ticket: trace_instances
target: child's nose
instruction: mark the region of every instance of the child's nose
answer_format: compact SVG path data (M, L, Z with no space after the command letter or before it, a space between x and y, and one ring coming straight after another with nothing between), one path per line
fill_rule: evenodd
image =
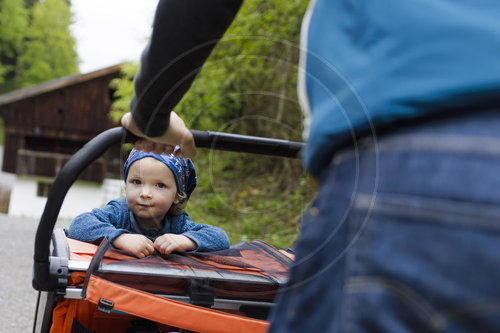
M141 193L141 197L151 198L152 196L152 192L150 188L148 187L150 186L144 186L142 189Z

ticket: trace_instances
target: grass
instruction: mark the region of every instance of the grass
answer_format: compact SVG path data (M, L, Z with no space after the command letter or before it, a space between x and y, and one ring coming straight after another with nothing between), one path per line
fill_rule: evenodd
M249 241L255 239L260 239L278 248L283 247L292 247L298 236L301 217L302 213L307 209L314 196L315 190L312 182L303 171L299 160L281 159L223 152L212 152L199 152L194 162L197 170L198 185L191 198L186 210L195 222L216 225L224 229L227 233L232 244L242 241Z

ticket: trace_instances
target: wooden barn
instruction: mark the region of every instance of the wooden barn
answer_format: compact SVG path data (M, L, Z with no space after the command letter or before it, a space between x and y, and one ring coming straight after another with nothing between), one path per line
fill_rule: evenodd
M103 131L117 125L112 123L108 116L114 93L110 88L110 81L120 75L121 64L90 73L69 76L27 88L0 95L0 117L4 122L5 138L4 142L2 171L16 175L16 180L11 191L9 207L9 215L32 217L39 217L42 213L48 191L55 176L68 159L81 147L92 138ZM68 194L61 211L61 217L70 218L81 212L103 205L107 200L120 194L120 180L122 159L120 146L116 145L83 173Z

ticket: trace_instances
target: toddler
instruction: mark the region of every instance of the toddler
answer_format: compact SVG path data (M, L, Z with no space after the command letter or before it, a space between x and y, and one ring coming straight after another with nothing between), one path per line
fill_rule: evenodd
M200 251L213 251L226 249L230 246L227 234L220 228L208 225L194 223L184 209L190 196L196 185L196 172L190 159L177 157L173 155L147 153L133 149L124 165L123 174L125 182L125 198L112 200L101 209L94 209L90 212L84 213L76 217L72 222L69 229L69 237L83 241L97 243L105 236L116 248L127 251L140 258L153 254L155 250L165 255L173 252Z

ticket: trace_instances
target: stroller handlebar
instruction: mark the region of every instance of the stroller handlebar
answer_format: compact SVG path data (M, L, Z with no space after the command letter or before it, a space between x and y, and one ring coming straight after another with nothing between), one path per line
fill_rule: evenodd
M51 265L50 250L50 243L54 227L61 207L67 192L83 170L114 144L121 143L132 143L138 138L120 126L103 132L84 145L63 167L56 177L49 193L45 207L38 226L35 238L33 275L32 282L34 289L44 291L56 290L60 284L66 285L63 276L65 272L60 272L59 268L51 272L51 266L60 267L56 265ZM196 146L202 148L286 157L298 158L304 145L303 143L275 139L215 132L207 132L192 130Z
M299 158L304 145L303 143L284 140L258 137L218 132L192 130L196 146L199 147L219 150L266 155L293 158Z

